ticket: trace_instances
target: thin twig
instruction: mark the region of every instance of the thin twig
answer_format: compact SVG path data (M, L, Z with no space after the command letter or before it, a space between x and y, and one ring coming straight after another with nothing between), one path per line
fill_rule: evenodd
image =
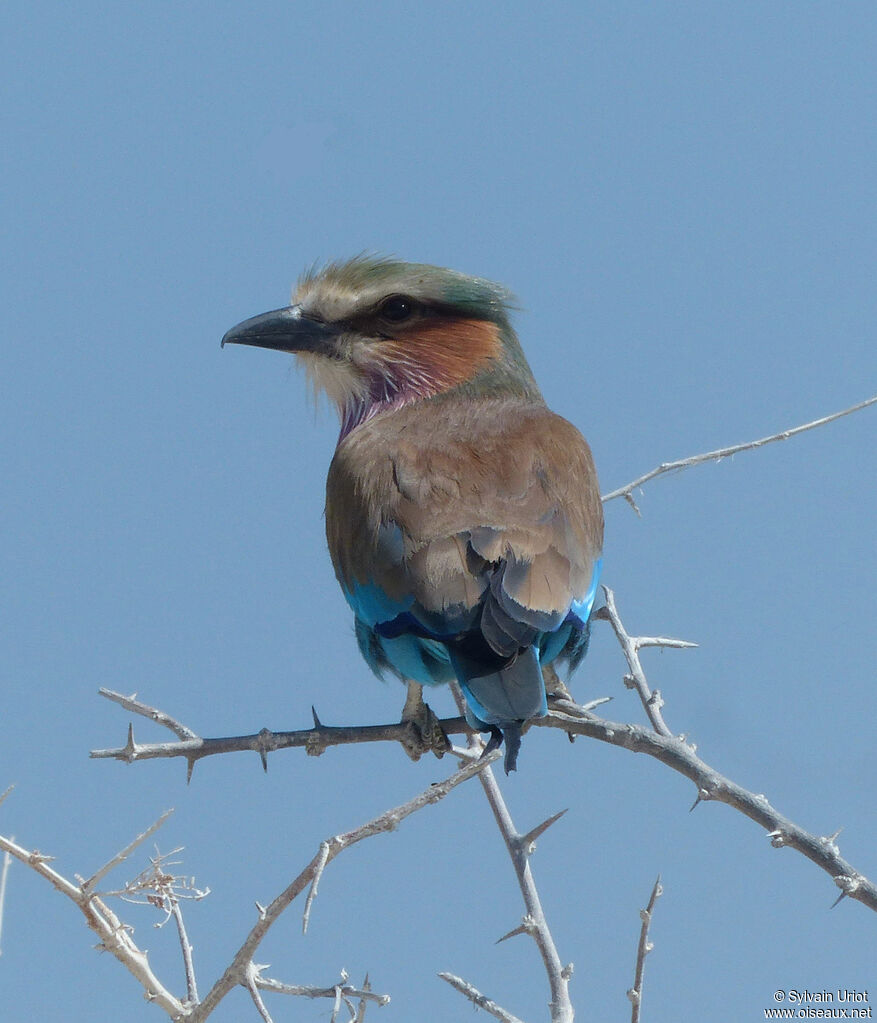
M632 1005L631 1023L640 1023L644 969L646 956L652 951L653 945L649 940L649 932L653 911L657 900L663 893L659 875L655 882L647 907L639 912L642 922L637 951L634 985L627 993Z
M172 893L169 899L170 905L170 911L176 924L183 957L187 988L187 1002L191 1005L197 1004L199 1000L193 960L193 949L188 937L179 900Z
M484 1010L490 1015L504 1023L523 1023L520 1019L498 1005L484 995L468 982L453 974L446 972L440 972L438 976L471 1001L476 1007Z
M639 515L639 510L632 496L633 491L655 478L667 473L681 471L696 465L711 461L718 461L738 453L759 448L773 442L785 440L804 432L829 423L877 403L876 395L846 409L799 426L756 440L723 448L671 462L664 463L622 487L612 491L602 497L602 502L606 503L618 497L623 497Z
M157 831L174 811L169 808L148 828L134 839L131 843L113 857L86 880L81 882L82 892L87 893L93 891L99 882L118 865L130 856L133 851L143 842Z
M100 688L99 691L102 696L152 720L157 724L164 726L175 733L180 740L193 740L198 738L197 734L183 724L164 712L143 704L136 699L136 693L127 696L105 688Z
M302 922L302 933L306 935L308 926L312 904L318 892L318 885L328 860L329 852L329 848L328 843L322 842L320 848L320 858L317 863L314 873L314 876L306 899Z
M260 972L256 978L256 984L261 989L283 994L306 997L311 999L326 998L335 998L339 985L334 985L330 987L321 987L286 984L265 976ZM380 1006L389 1005L390 997L385 994L379 994L372 992L367 977L361 988L357 988L344 982L340 985L343 996L358 999L362 1002L372 1002Z

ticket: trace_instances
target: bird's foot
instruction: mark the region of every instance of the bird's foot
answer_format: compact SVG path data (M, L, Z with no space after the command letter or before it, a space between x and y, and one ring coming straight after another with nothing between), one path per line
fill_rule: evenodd
M422 695L422 686L413 682L408 682L408 693L400 721L409 725L409 736L401 741L405 751L412 760L417 761L424 753L433 752L438 759L451 750L451 744L437 716L425 702Z
M573 698L563 681L559 676L552 665L545 665L543 668L543 675L546 691L547 698L549 702L559 700L567 700L572 701Z

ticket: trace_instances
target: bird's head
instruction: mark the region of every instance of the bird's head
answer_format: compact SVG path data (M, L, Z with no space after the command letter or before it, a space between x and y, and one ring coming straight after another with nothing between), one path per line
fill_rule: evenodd
M362 256L308 272L298 283L290 306L248 319L227 332L222 343L247 344L295 353L303 362L313 383L338 406L343 435L379 412L460 389L473 395L514 395L541 401L539 391L508 318L511 295L500 285L443 268L368 256Z

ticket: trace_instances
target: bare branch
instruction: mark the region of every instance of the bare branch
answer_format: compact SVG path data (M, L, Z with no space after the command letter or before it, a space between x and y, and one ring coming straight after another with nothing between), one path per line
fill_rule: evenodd
M642 926L637 951L634 986L627 993L632 1005L631 1023L640 1023L645 960L648 953L652 951L653 945L649 940L649 932L652 915L656 902L663 892L659 875L653 887L647 907L640 911Z
M520 1019L510 1013L482 994L472 985L456 975L442 971L438 976L471 1001L477 1007L483 1009L490 1015L504 1023L523 1023Z
M328 843L322 842L320 848L320 857L316 865L313 879L306 900L302 923L302 934L307 932L312 904L318 892L318 888L319 882L328 861L329 849Z
M193 949L186 930L180 904L178 898L173 898L170 903L170 909L177 927L183 957L187 988L187 1003L196 1005L199 999L192 955Z
M527 932L534 940L541 955L548 979L551 993L550 1008L552 1023L572 1023L574 1012L568 990L571 968L562 964L546 920L529 862L529 843L517 832L495 777L491 771L484 771L480 776L481 783L512 860L526 909Z
M126 745L119 748L91 750L90 758L116 759L129 763L146 759L183 757L188 761L190 775L195 762L205 757L232 752L250 751L258 754L267 769L267 753L286 748L303 747L309 755L320 755L331 746L382 741L416 744L420 737L415 734L416 725L408 721L377 725L355 726L328 726L319 721L314 711L315 724L313 728L291 731L274 732L268 729L249 735L218 738L203 738L165 712L111 690L99 689L100 694L133 712L165 726L179 735L184 732L186 736L175 742L141 744L134 741L133 729L129 728ZM447 734L471 734L472 730L463 717L444 719L439 723Z
M8 874L12 861L12 854L6 849L3 854L2 867L0 867L0 955L2 955L2 934L4 914L5 898L7 886ZM11 840L14 841L14 836L11 836Z
M662 735L669 736L673 734L664 721L662 713L663 701L660 694L657 690L653 692L649 686L639 656L639 650L644 647L694 648L698 645L686 641L653 637L631 637L625 629L617 612L613 591L604 585L605 605L594 614L595 618L609 621L612 626L630 668L630 675L625 677L625 684L636 689L645 710L655 730Z
M564 731L593 738L630 751L650 755L691 780L697 786L698 802L716 801L732 806L764 828L774 847L788 846L797 850L830 875L842 893L877 911L877 886L840 856L836 843L827 838L811 834L775 809L764 795L752 793L728 779L698 757L691 746L679 738L661 735L654 731L637 725L612 721L589 715L567 713L568 703L551 709L548 715L532 722L534 726L559 728Z
M258 977L261 967L251 962L246 965L245 974L245 985L250 994L260 1016L265 1023L274 1023L262 999L258 989L257 982Z
M785 440L804 432L829 423L877 403L877 395L841 411L810 422L760 439L731 446L663 464L622 487L612 491L602 497L604 503L622 496L639 515L639 510L632 496L633 491L655 478L668 473L681 471L704 462L719 461L738 453L759 448L773 442Z
M389 996L372 993L367 978L362 990L349 986L343 973L342 983L330 989L298 988L260 976L263 967L253 962L253 954L274 922L293 900L310 883L312 900L316 890L314 883L324 866L342 851L368 837L394 830L407 816L442 799L458 785L485 770L499 755L498 751L482 760L466 763L444 781L433 785L407 802L389 810L352 831L334 837L321 844L320 851L292 883L268 907L259 907L259 918L222 977L199 1005L190 945L179 906L178 884L182 884L198 898L207 893L194 889L194 884L169 873L167 855L156 854L149 868L115 894L125 897L151 891L146 901L161 908L176 922L183 950L188 992L186 1001L178 1000L163 986L151 970L146 954L136 947L127 928L92 889L98 880L128 857L133 850L166 819L167 814L78 887L48 866L47 857L16 845L13 840L0 836L0 849L28 865L79 906L92 930L101 937L101 947L111 951L141 983L148 999L159 1005L173 1019L203 1022L233 986L245 986L266 1023L271 1019L259 993L261 989L313 997L333 997L335 1018L342 1003L349 1009L351 1019L363 1018L366 1003L388 1004ZM354 1007L351 998L359 999L359 1008Z
M195 732L166 713L142 703L136 699L136 693L126 696L117 692L101 687L99 691L100 695L119 704L128 710L146 717L174 732L180 740L193 740L198 738Z
M367 978L359 989L343 981L341 985L335 985L331 987L321 987L284 984L271 978L265 977L260 971L256 978L256 984L260 989L272 991L277 993L305 997L313 999L324 998L335 998L339 988L344 997L358 999L362 1002L372 1002L380 1006L389 1004L391 996L384 994L377 994L372 991Z
M226 970L200 1004L188 1017L195 1023L205 1020L230 990L237 985L247 986L247 973L256 950L270 928L290 904L314 879L318 871L344 850L369 837L393 830L407 817L426 806L438 802L458 785L483 772L500 755L496 752L483 760L465 764L443 782L434 784L407 802L385 812L350 832L327 839L310 862L281 894L266 907L260 908L259 918Z
M32 869L47 880L60 892L76 904L85 917L87 924L100 938L100 947L108 951L123 964L142 986L146 997L165 1011L173 1019L185 1017L186 1008L183 1003L167 990L152 971L146 952L140 950L134 942L129 931L107 905L95 894L84 890L48 866L48 858L35 850L31 852L0 835L0 848Z
M132 842L100 868L90 877L81 883L81 888L84 893L92 892L99 882L117 866L130 856L133 851L144 841L156 832L173 812L173 809L168 809L147 829L135 838Z
M341 1006L342 999L341 986L335 988L335 995L333 1008L331 1017L330 1018L330 1023L336 1023Z
M551 996L549 1004L552 1023L572 1023L574 1012L568 989L573 966L562 964L546 920L529 862L534 846L534 839L558 819L559 814L537 826L525 835L518 833L492 770L488 768L478 776L513 864L525 905L523 931L533 938L541 955L548 980ZM481 742L473 736L470 740L470 749L464 753L470 757L476 756L481 748ZM464 698L458 684L450 683L458 707L462 710Z

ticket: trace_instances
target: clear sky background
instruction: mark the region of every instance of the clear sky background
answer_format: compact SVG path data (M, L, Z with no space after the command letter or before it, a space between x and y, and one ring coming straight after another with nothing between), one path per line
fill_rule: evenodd
M338 430L331 411L313 406L291 357L218 343L239 319L285 304L294 278L312 262L374 250L499 279L521 297L517 327L548 402L589 436L606 491L667 460L771 433L840 409L877 392L877 9L872 2L458 4L233 3L69 4L5 0L0 16L2 253L0 449L0 785L17 784L0 813L0 831L54 856L61 872L88 874L170 806L177 810L157 840L164 851L184 844L184 870L214 893L186 912L204 993L267 903L310 858L323 838L352 827L450 773L449 761L410 763L399 748L345 747L314 760L295 750L273 755L267 777L253 754L203 761L187 788L183 762L91 762L89 749L122 744L129 716L96 696L99 685L138 693L207 736L309 726L312 702L327 723L378 723L398 718L402 687L374 680L360 660L322 536L323 482ZM868 876L877 877L875 409L791 441L649 485L639 520L622 501L608 505L604 572L630 630L697 640L698 651L644 655L673 731L689 735L707 761L819 835L841 828L840 851ZM647 1020L761 1021L776 988L876 988L877 917L852 900L829 909L838 892L827 875L729 808L711 803L689 813L694 786L652 759L535 729L505 790L522 831L561 807L570 811L541 841L533 865L562 958L576 962L572 993L580 1019L626 1020L640 910L659 871L666 887L653 927L644 1006ZM283 981L331 984L342 966L394 998L374 1021L469 1019L472 1008L434 975L456 971L529 1023L546 1019L547 987L535 949L525 938L494 945L522 916L514 875L476 782L437 806L345 854L327 870L306 939L296 905L258 954ZM0 961L0 1013L5 1023L163 1019L48 885L17 865L11 870ZM610 629L601 624L573 689L581 700L611 694L611 718L644 721ZM178 946L146 908L124 910L166 981L183 994ZM278 1020L327 1020L328 1003L270 1000ZM243 991L215 1014L216 1023L256 1018ZM138 738L164 737L138 723Z

